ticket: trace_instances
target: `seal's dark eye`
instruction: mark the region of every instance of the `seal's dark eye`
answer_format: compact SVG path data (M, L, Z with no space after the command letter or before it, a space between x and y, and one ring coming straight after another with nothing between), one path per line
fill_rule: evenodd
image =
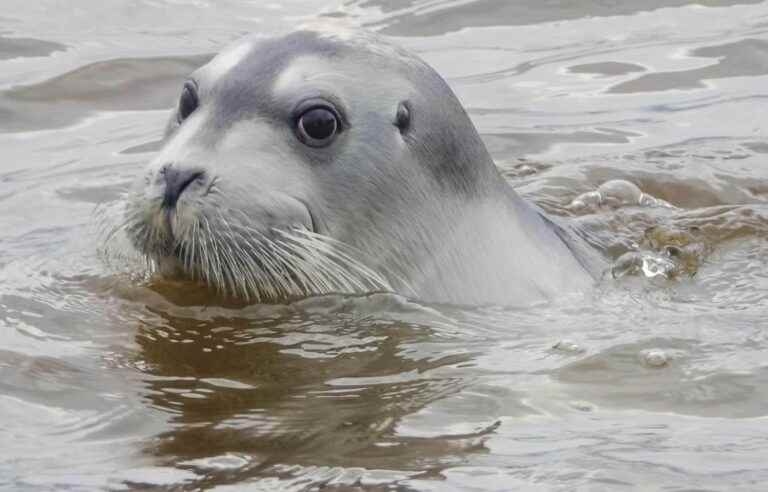
M307 145L314 147L320 147L328 145L336 134L339 128L339 124L338 119L335 113L329 109L324 107L315 107L306 111L298 118L297 125L297 133L300 140Z
M409 103L405 101L399 103L396 114L395 125L399 128L401 133L405 133L408 129L410 125L411 117L410 112Z
M192 82L186 82L182 90L182 93L179 101L178 114L178 121L181 122L187 118L190 114L196 110L199 104L196 85Z

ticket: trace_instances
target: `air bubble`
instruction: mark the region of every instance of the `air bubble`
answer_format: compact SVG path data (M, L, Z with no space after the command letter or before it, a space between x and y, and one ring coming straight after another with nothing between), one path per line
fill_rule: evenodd
M669 362L669 357L666 352L660 349L648 349L650 350L645 350L640 353L641 360L646 366L656 368L662 367L666 366Z
M553 349L558 350L563 352L576 353L581 353L585 351L585 349L577 343L567 339L565 340L561 340L552 346Z
M634 184L625 180L611 180L602 184L594 191L584 193L575 198L567 208L577 212L594 212L603 209L614 209L626 206L633 206L663 208L676 208L666 201L643 192Z

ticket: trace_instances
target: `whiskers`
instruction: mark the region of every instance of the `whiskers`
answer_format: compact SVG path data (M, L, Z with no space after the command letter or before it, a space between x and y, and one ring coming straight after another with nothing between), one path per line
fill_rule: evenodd
M186 215L181 208L168 218L161 213L151 216L140 210L129 209L121 212L105 208L96 214L102 219L99 225L103 255L108 260L141 256L148 276L165 269L170 261L192 280L204 282L226 296L232 296L248 301L276 301L319 294L342 293L361 293L393 290L387 278L363 263L361 252L349 245L303 228L272 228L264 231L255 227L242 211L211 208L193 215ZM116 216L124 218L117 223L106 219Z
M161 244L160 231L150 231L150 227L142 222L137 210L128 211L128 201L118 201L100 204L95 208L92 214L97 246L97 252L102 261L112 270L131 277L147 279L158 271L158 263L150 258L150 255L136 248L138 244Z

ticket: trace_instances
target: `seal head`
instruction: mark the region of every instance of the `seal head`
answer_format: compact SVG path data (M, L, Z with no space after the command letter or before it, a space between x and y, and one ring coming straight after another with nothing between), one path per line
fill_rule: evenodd
M307 28L272 40L249 37L234 44L188 78L168 127L165 146L148 167L128 200L127 229L134 245L156 263L208 283L230 295L262 301L333 292L393 291L424 300L450 303L523 305L589 286L593 281L587 246L518 197L499 174L468 115L444 80L419 58L371 33Z

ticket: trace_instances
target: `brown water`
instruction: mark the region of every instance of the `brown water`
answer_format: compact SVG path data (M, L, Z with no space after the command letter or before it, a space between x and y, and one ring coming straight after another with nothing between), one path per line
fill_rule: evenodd
M768 5L755 1L536 1L356 0L343 3L303 0L276 3L192 0L3 0L0 14L0 490L238 490L768 490L768 204L768 141L765 136L768 89ZM469 110L501 169L521 194L590 231L616 265L594 294L523 310L429 306L386 295L317 298L282 306L227 306L189 285L158 281L142 282L116 272L99 259L91 225L95 204L115 201L152 155L183 76L231 40L251 31L275 32L319 16L332 16L387 33L418 52L447 78ZM641 206L620 184L600 185L616 178L632 182L647 194Z

